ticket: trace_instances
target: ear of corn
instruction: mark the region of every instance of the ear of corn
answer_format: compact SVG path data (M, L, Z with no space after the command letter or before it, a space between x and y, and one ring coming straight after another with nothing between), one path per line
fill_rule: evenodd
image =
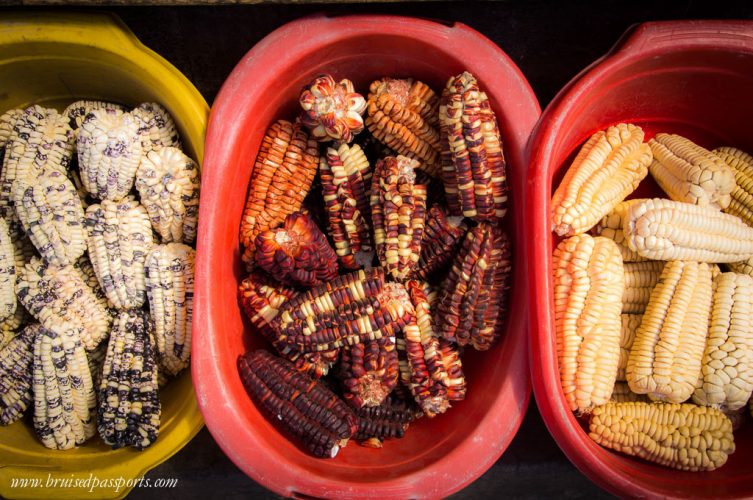
M622 312L632 314L642 314L645 310L650 298L651 292L658 281L665 263L661 261L647 261L649 262L624 263L625 285L625 289L623 295L623 305Z
M570 409L578 413L587 413L594 407L608 402L615 382L620 354L621 310L624 285L623 265L617 245L610 239L582 234L566 239L559 243L553 254L555 323L559 370L564 395Z
M10 235L8 226L4 219L0 218L0 321L4 321L15 313L17 302L15 294L16 268L15 250Z
M616 382L611 395L610 402L618 403L635 402L649 402L648 398L642 394L637 394L631 391L628 384L622 381Z
M714 281L714 288L708 336L702 362L701 372L692 398L698 404L714 406L725 411L733 411L744 407L753 392L753 307L753 280L750 276L733 273L721 273Z
M358 430L352 437L366 446L380 448L383 440L393 438L402 438L410 423L423 416L420 410L413 402L401 400L391 395L381 406L360 408L356 413L359 421Z
M710 471L722 466L735 448L730 420L719 410L687 404L664 404L628 402L624 403L612 403L593 409L589 424L589 437L602 446L672 468L689 471Z
M314 137L321 142L334 141L346 144L352 142L355 136L363 130L364 124L361 115L366 111L366 101L363 96L355 92L353 82L347 79L343 79L337 82L329 74L324 74L317 77L303 88L299 97L299 103L303 109L300 119L309 129Z
M421 245L421 251L419 261L413 273L414 277L425 281L436 277L448 267L453 257L457 252L468 229L467 225L462 217L448 216L447 210L439 204L434 204L427 214L424 235Z
M10 139L15 123L25 110L17 108L6 110L0 117L0 158L4 157L4 150Z
M617 243L623 258L623 262L639 262L649 260L628 247L626 238L623 230L628 208L632 205L643 201L646 199L632 199L623 201L618 204L607 214L602 219L594 228L593 235L606 237L612 239Z
M627 242L630 248L647 258L655 260L683 260L712 263L740 262L753 256L753 227L748 226L737 217L720 212L713 208L700 206L664 199L649 199L633 205L628 208L624 229Z
M741 262L728 263L727 265L730 271L738 273L747 275L753 277L753 257L750 258Z
M732 192L735 186L735 175L731 168L717 155L679 135L660 133L648 142L655 157L649 169L652 175L662 189L668 194L671 199L697 205L724 209L730 204Z
M398 382L398 354L395 348L395 339L391 337L385 337L378 340L365 343L355 344L343 350L341 364L341 378L344 390L344 398L353 408L372 407L377 407L381 405Z
M641 128L630 124L620 124L594 134L581 149L552 197L552 228L559 236L570 236L583 233L595 225L628 195L634 191L642 179L646 177L652 156L649 146L643 143L644 134Z
M118 104L108 102L93 100L80 100L72 103L61 113L68 119L70 128L75 132L80 128L86 116L93 110L118 110L122 112L127 112L126 108Z
M666 264L657 285L652 292L649 303L644 314L629 356L626 374L630 389L639 394L647 394L652 400L679 403L688 399L692 394L701 372L702 361L708 328L708 321L712 295L712 284L709 266L704 263L673 261Z
M182 149L180 138L175 124L170 114L164 107L157 103L149 102L141 104L132 111L132 114L138 123L138 132L141 137L143 151L146 154L164 147L173 147L178 149Z
M626 381L626 368L629 357L635 338L636 333L642 318L642 314L630 314L623 313L621 316L620 354L619 359L618 369L616 381Z
M33 348L36 335L41 327L37 325L32 325L27 327L16 336L6 345L0 349L0 424L7 425L19 420L33 399L31 390L32 386L32 370Z
M732 170L734 174L735 183L731 193L731 199L729 205L723 210L727 213L738 216L747 224L753 226L753 157L741 150L731 147L722 147L711 151L724 161Z
M11 342L18 334L22 328L30 323L32 319L29 314L21 304L17 304L15 313L11 316L0 322L0 350Z

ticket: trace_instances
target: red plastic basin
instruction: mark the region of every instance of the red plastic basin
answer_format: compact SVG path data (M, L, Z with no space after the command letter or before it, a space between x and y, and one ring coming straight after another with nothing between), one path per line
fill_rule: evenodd
M459 24L450 26L419 19L386 16L318 17L297 20L273 32L246 54L226 81L214 104L209 123L202 177L202 194L196 267L194 340L192 362L197 397L208 428L224 452L250 477L277 493L290 496L305 495L321 497L441 497L456 491L476 479L496 461L516 433L526 410L530 394L527 348L525 258L522 246L523 194L526 171L523 148L541 111L531 89L514 63L494 44L474 30ZM448 77L466 69L475 74L488 94L500 124L507 158L513 205L506 220L514 231L515 271L509 319L501 343L486 353L468 352L464 358L469 387L467 400L456 404L447 414L413 424L403 440L388 441L382 450L367 449L352 443L332 460L313 459L272 425L247 396L236 369L236 359L243 351L268 346L244 319L236 300L237 287L243 275L239 254L238 230L254 160L265 130L275 119L295 117L299 89L322 71L352 79L361 93L367 94L369 82L383 76L414 76L440 91Z
M532 139L528 154L531 158L526 205L527 210L526 225L532 232L526 240L526 252L529 257L530 329L530 352L534 393L546 425L568 458L584 473L603 488L621 496L706 496L710 497L753 496L753 471L749 459L753 446L753 426L750 422L734 435L737 449L724 467L709 473L680 472L612 452L593 443L568 408L561 389L556 355L551 262L553 236L550 230L550 197L580 146L593 132L624 121L640 124L647 132L646 140L659 131L680 133L708 148L731 144L748 151L753 150L753 97L753 22L648 22L630 30L607 55L582 72L562 90L546 110ZM647 178L637 196L664 196L655 184Z

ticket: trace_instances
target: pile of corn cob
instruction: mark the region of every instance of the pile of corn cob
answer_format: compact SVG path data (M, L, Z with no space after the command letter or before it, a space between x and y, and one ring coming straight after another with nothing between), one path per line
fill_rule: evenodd
M143 450L158 438L161 411L159 388L188 365L190 355L194 252L199 202L199 172L197 164L183 153L173 119L160 104L144 103L130 111L120 105L96 101L76 101L61 113L37 105L8 111L0 117L0 285L0 424L15 423L33 402L33 424L40 441L50 449L70 449L97 435L114 448L129 446Z
M552 197L552 230L561 237L553 256L555 323L559 370L565 400L574 413L589 417L589 437L606 447L680 470L707 471L721 467L735 449L733 430L740 424L753 390L753 157L730 146L710 151L681 136L661 133L645 143L642 128L621 123L593 135L582 148ZM649 173L669 198L625 200Z
M243 258L250 273L239 287L239 301L248 318L269 342L278 356L263 350L245 353L237 362L242 381L255 403L317 457L332 457L352 438L365 446L380 447L385 439L402 437L409 424L420 416L435 417L466 396L466 384L460 359L464 346L486 351L496 343L504 322L511 272L510 242L501 224L507 207L505 164L499 130L487 98L474 77L467 72L450 79L440 98L424 83L408 79L381 78L370 85L368 99L355 92L352 82L321 75L303 89L299 100L304 112L294 123L279 119L268 129L256 159L240 230Z

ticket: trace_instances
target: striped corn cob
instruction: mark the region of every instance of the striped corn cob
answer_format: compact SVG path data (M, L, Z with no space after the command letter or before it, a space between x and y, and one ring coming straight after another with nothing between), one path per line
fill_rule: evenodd
M735 448L731 421L719 410L687 404L665 404L628 402L624 403L612 403L593 409L589 424L589 437L602 446L676 469L691 471L710 471L722 466Z
M356 409L364 407L376 407L381 405L398 382L398 354L395 348L395 340L391 337L383 337L382 339L354 345L344 349L342 354L340 375L344 391L343 399Z
M506 167L498 125L486 94L480 90L477 80L468 71L449 79L443 91L439 111L441 160L441 174L449 210L452 215L490 221L504 217L507 207Z
M672 403L681 403L690 397L701 373L702 362L708 327L708 321L712 295L712 282L709 267L706 263L671 261L666 264L657 285L654 289L638 330L631 350L626 371L626 377L632 391L641 394L647 394L653 401L666 401Z
M624 263L625 287L622 300L622 312L632 314L642 314L645 310L650 298L651 292L657 283L663 269L665 262L661 261L646 261L648 262Z
M621 318L620 351L616 381L626 381L626 372L627 364L632 347L635 340L635 336L641 322L642 314L636 314L622 313Z
M337 83L330 74L324 74L317 77L303 88L299 97L299 103L303 109L299 119L311 132L312 136L321 142L333 141L345 144L352 142L355 136L363 130L364 124L361 115L366 111L366 101L363 96L355 92L353 82L344 78Z
M610 402L616 403L637 402L649 402L649 400L644 394L637 394L631 391L627 382L619 381L615 383L610 400Z
M86 226L88 233L87 242L90 260L100 284L110 302L118 309L141 308L146 298L146 287L144 269L147 254L154 245L152 230L146 210L132 195L118 201L102 200L101 204L93 204L86 210Z
M37 325L32 325L27 327L0 350L0 424L9 425L19 420L33 399L31 390L32 386L32 363L34 342L37 334L41 327Z
M560 241L553 254L555 323L559 370L564 395L570 409L578 413L589 413L594 407L608 402L614 386L620 356L621 300L624 288L624 276L622 262L617 245L610 239L582 234Z
M69 449L81 444L96 433L96 420L95 415L96 397L85 353L79 337L78 328L69 323L62 322L54 325L51 329L43 328L36 334L33 356L34 425L37 435L45 447L53 449Z
M139 131L139 123L133 115L111 108L93 110L86 115L78 132L76 143L81 180L87 191L97 199L118 201L126 197L133 186L135 175L142 156L142 140Z
M72 266L59 267L47 264L35 257L28 263L20 274L17 284L17 297L20 302L47 330L51 330L62 322L67 322L76 327L82 327L81 340L86 350L93 350L107 335L112 319L108 311L83 280L79 272Z
M248 352L238 358L238 367L241 379L249 395L268 417L277 419L288 432L302 442L308 451L318 458L334 458L341 447L345 447L348 441L358 429L358 419L347 405L321 383L296 370L290 363L263 350Z
M138 132L142 140L142 148L145 154L159 149L165 147L173 147L178 149L182 149L180 138L175 124L170 114L164 107L157 103L149 102L145 102L134 108L131 113L138 122Z
M254 241L259 233L268 229L273 229L281 225L289 214L300 210L304 199L310 188L319 164L319 156L317 142L309 136L300 123L293 124L283 120L278 120L266 132L254 165L247 201L241 221L240 240L245 249L243 256L244 263L253 263Z
M409 79L398 79L384 78L371 83L367 103L368 116L365 121L365 125L374 137L396 153L417 160L421 168L434 177L438 177L440 173L439 154L439 133L437 129L437 114L439 99L432 89L423 83Z
M648 142L653 153L654 159L649 168L652 175L662 189L674 200L702 206L710 206L716 208L727 208L731 200L731 193L735 186L735 176L733 170L717 155L679 135L660 133Z
M162 147L154 151L151 151L142 158L135 177L135 186L139 193L141 202L146 209L153 227L160 236L162 242L183 242L189 244L195 240L197 231L200 185L200 174L197 164L179 149L172 147Z
M367 271L363 270L340 276L328 283L299 294L283 304L276 322L280 331L295 348L301 352L326 351L349 345L376 340L386 337L392 337L408 323L414 314L406 289L399 283L385 283L383 268L375 268Z
M714 208L698 206L664 199L649 199L628 208L624 229L628 246L644 257L655 260L683 260L713 263L738 262L753 257L753 227L748 226L737 217L720 212Z
M15 294L16 270L15 249L10 235L8 226L4 219L0 218L0 321L4 321L15 313L17 302Z
M434 204L427 213L424 235L421 245L421 251L419 261L411 276L425 281L438 275L448 267L459 247L468 229L467 225L462 217L448 216L447 210L442 205Z
M123 112L127 112L126 108L121 105L104 101L90 100L79 100L72 103L63 111L62 115L68 119L70 128L75 132L80 128L86 116L93 110L117 110Z
M335 250L344 268L357 269L371 264L374 253L370 233L369 210L372 173L368 160L360 146L340 144L337 149L329 147L320 160L320 177L324 201L327 214L329 232L332 237Z
M150 337L151 324L146 312L135 310L126 310L119 313L113 324L103 368L102 379L98 389L98 399L97 424L99 434L104 442L114 449L129 446L142 450L154 443L159 433L161 407L158 390L158 377L155 352Z
M552 228L559 236L570 236L588 231L595 225L628 195L634 191L642 179L646 177L652 157L651 150L648 145L643 143L644 134L642 128L629 124L620 124L594 134L584 145L569 168L552 198Z
M701 372L692 398L697 404L713 406L724 411L734 411L744 407L753 392L753 318L753 279L749 276L730 272L718 275L714 281L714 289L709 324L709 331L702 363Z
M725 212L739 217L747 224L753 226L753 157L741 150L730 147L720 147L711 152L720 158L732 169L735 179L735 183L731 193L731 199L729 204L724 210Z
M399 281L404 281L416 266L420 257L420 246L423 238L426 212L426 186L416 183L414 170L418 164L415 160L402 156L386 158L377 162L372 181L370 205L374 232L374 241L378 259L388 275Z
M295 291L273 280L261 272L254 271L239 285L239 300L243 310L251 322L272 345L280 356L294 364L297 370L308 374L313 377L318 378L326 375L339 356L339 349L329 351L301 353L295 346L287 342L287 337L276 326L275 320L282 305L296 295Z
M393 438L402 438L410 423L421 417L422 413L415 403L408 401L403 401L391 395L382 405L375 407L363 407L356 411L359 421L358 430L352 437L362 445L375 448L381 448L382 440Z
M615 241L618 245L624 262L640 262L649 260L628 247L625 235L623 230L628 208L632 205L646 200L644 199L632 199L620 202L607 214L602 219L594 228L593 235L606 237Z

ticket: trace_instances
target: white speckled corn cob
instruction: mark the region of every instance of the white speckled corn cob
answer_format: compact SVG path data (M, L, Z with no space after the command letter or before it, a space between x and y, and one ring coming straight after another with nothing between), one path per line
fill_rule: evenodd
M93 110L118 110L125 113L127 111L125 107L121 105L104 101L90 100L79 100L70 104L62 113L69 121L70 127L76 132L81 126L86 116Z
M16 307L15 287L16 275L16 264L14 247L9 232L8 226L4 219L0 218L0 322L10 317L14 314Z
M32 382L32 368L33 346L37 331L42 327L38 325L31 325L26 328L9 342L6 346L0 349L0 424L8 425L19 419L23 414L32 400L31 386Z
M164 147L173 147L181 149L181 142L173 119L164 107L156 103L142 103L132 111L133 116L139 121L139 133L142 138L143 149L145 153Z

